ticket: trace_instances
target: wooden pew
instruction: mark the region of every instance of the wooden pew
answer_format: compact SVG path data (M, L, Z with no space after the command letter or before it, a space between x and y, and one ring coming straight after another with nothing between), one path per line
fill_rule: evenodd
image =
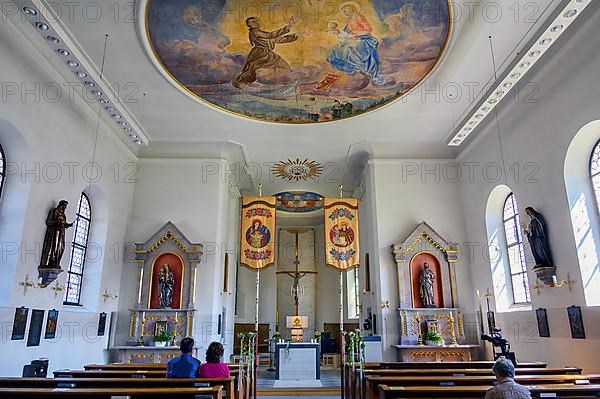
M384 377L378 376L367 376L367 381L366 398L377 398L379 385L396 386L422 386L426 385L433 386L447 386L486 385L490 387L494 385L496 381L495 376L489 376L462 376L458 377L450 376L438 376L434 377L428 376L397 377L391 376ZM576 382L592 384L600 384L600 374L584 375L578 375L564 374L562 375L520 375L515 377L516 381L523 385L571 384L575 384Z
M214 399L222 399L222 386L215 387L197 388L193 387L176 387L162 388L158 387L142 388L115 387L99 388L36 388L30 387L20 388L0 387L0 397L4 399L19 398L35 399L42 398L64 398L109 399L113 396L127 396L133 399L141 399L151 397L159 397L173 399L193 399L197 395L209 395Z
M467 362L416 362L412 363L402 362L369 362L365 363L365 368L374 369L411 369L424 368L428 369L437 368L443 368L447 369L454 368L468 368L473 369L477 368L486 369L491 369L495 362L493 361L471 361ZM548 363L541 362L525 362L517 364L516 368L546 368ZM351 367L351 363L345 365ZM355 363L355 367L358 367L358 363Z
M161 369L153 370L136 369L126 370L75 370L65 369L63 370L58 370L53 372L55 378L59 378L62 376L76 378L127 378L132 376L136 377L159 378L166 377L166 369L162 370ZM236 370L230 370L231 377L237 377L240 371Z
M379 385L379 399L434 398L483 398L490 386L451 386L447 387L431 386L415 386L401 387L395 386ZM551 395L546 397L576 398L591 397L595 397L600 396L600 385L549 384L545 385L528 386L533 398L539 398L542 394Z
M184 387L194 387L198 384L209 384L209 386L223 386L225 395L229 399L237 398L237 391L234 381L234 377L224 378L207 378L185 379L163 378L26 378L4 377L0 379L0 388L25 388L29 387L50 388L104 388L121 387L132 388L169 387L173 388Z
M418 362L414 363L396 362L367 362L364 366L365 369L425 369L429 370L434 369L482 369L491 370L494 364L494 361L471 361L467 362ZM352 373L353 366L356 371L359 367L359 363L346 363L343 367L343 385L342 389L343 397L347 399L354 399L357 397L353 393L356 385L360 383ZM542 368L547 368L547 363L541 362L524 362L517 364L517 368L535 369Z
M427 376L431 377L438 376L494 376L491 369L466 368L462 369L455 369L451 368L447 369L435 368L431 369L417 368L412 369L368 369L364 370L364 377L373 376ZM515 375L551 375L574 374L581 374L582 369L575 367L553 368L544 367L542 368L515 368ZM356 369L354 375L349 373L346 389L346 399L355 399L358 397L364 397L366 393L366 382L360 378L360 370Z
M84 370L165 370L165 373L167 368L167 364L157 363L135 363L131 364L123 363L111 363L107 364L88 364L84 366ZM230 370L235 370L239 369L239 365L233 364L227 364Z

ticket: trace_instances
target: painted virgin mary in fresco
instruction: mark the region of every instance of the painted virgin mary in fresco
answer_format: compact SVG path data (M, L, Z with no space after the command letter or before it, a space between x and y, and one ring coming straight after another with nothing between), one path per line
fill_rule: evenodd
M347 18L346 25L337 37L341 39L339 45L332 49L327 59L330 64L336 69L346 73L352 74L356 72L362 72L370 75L372 82L377 85L383 85L386 81L379 73L380 62L377 48L379 43L376 38L372 36L373 29L367 18L360 13L360 5L352 0L341 4L339 8L341 13ZM336 31L338 26L330 26Z

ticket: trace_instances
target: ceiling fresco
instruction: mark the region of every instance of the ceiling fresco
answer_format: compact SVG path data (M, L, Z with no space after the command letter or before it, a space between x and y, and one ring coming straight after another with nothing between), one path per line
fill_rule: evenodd
M145 32L152 55L163 70L180 89L210 105L233 114L263 121L289 123L317 123L343 119L369 112L397 100L421 82L432 71L444 52L451 31L451 11L447 0L365 0L349 1L327 0L284 0L255 2L247 0L148 0L146 4Z
M302 191L295 191L291 192L281 192L274 195L277 197L277 210L292 213L303 213L315 211L323 208L323 196L317 193Z

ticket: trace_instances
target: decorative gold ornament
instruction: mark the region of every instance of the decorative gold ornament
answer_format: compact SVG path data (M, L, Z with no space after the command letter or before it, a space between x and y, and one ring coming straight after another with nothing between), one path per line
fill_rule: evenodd
M64 286L60 286L58 280L54 280L56 281L54 285L51 289L53 292L54 290L54 299L56 299L60 291L61 293L64 289Z
M273 165L271 171L274 175L282 179L295 182L308 180L310 178L318 177L323 171L323 167L320 163L306 159L302 161L298 158L295 160L280 161Z
M105 304L108 299L114 299L118 298L118 295L114 294L114 295L109 293L105 287L105 290L103 294L101 295Z
M23 281L19 282L19 286L23 287L23 295L25 296L27 293L28 288L38 288L38 287L33 281L29 279L29 274L26 274L25 278Z

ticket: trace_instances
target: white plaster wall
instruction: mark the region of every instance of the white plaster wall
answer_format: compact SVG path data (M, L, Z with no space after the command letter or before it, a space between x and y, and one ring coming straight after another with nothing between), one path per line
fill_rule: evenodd
M443 178L444 170L450 173L446 166L451 161L439 160L373 160L370 166L373 170L373 185L375 189L377 249L371 256L371 268L378 268L378 289L376 295L378 302L389 301L389 310L384 311L384 323L380 324L381 331L387 331L385 355L390 360L396 360L395 350L389 346L398 343L398 281L396 265L391 252L391 244L403 242L406 238L420 222L426 221L443 237L450 242L465 244L466 238L460 184L453 180L448 181ZM468 259L461 256L455 264L459 307L467 313L474 312L474 306Z
M0 281L0 322L2 326L2 353L7 361L0 363L0 375L21 375L23 365L40 356L50 357L50 371L64 367L80 367L89 362L102 361L108 335L96 342L84 330L85 324L98 321L98 312L105 311L109 313L117 307L117 300L113 299L104 302L101 296L104 289L113 294L118 294L122 260L122 251L126 227L123 221L129 218L133 186L125 177L128 166L135 172L135 157L122 143L117 140L104 122L100 123L95 159L102 174L90 188L84 177L85 165L92 161L95 138L96 114L76 93L72 98L65 91L57 98L51 87L66 88L64 79L43 61L44 57L8 22L0 24L0 68L4 85L17 85L18 94L3 97L0 109L0 142L4 147L8 162L6 183L0 206L1 273L3 277ZM80 193L84 190L89 192L93 215L88 257L82 292L82 307L62 306L62 292L55 297L50 287L29 289L26 296L18 285L28 273L30 279L36 281L47 213L61 199L68 199L67 219L73 221ZM39 347L26 348L24 341L10 341L14 311L17 306L48 310L53 308L60 310L59 323L74 323L71 337L65 334L58 339L50 341L42 339ZM69 255L68 248L62 260L63 269L68 266ZM68 229L66 241L71 242L73 229ZM58 280L62 287L67 273L62 273ZM30 91L23 97L24 89Z
M221 173L213 173L214 170L223 171L228 167L226 161L215 159L141 159L139 163L139 178L136 184L131 217L128 224L127 241L131 243L145 241L170 219L192 242L201 242L204 246L204 254L197 270L196 295L193 335L201 358L210 341L221 340L217 328L218 317L224 305L228 308L229 322L232 322L233 301L230 295L222 295L225 251L236 251L237 245L234 241L234 229L237 233L237 223L230 223L238 211L236 198L230 194L228 183ZM134 305L136 300L137 274L135 264L129 262L123 266L125 271L121 284L120 319L127 322L120 324L121 340L129 318L128 309ZM231 336L225 343L231 343ZM230 324L228 331L234 330Z
M579 269L578 256L570 215L573 198L567 198L564 180L564 161L573 136L586 124L600 118L597 104L600 93L600 86L593 84L600 72L600 52L590 50L598 47L596 29L600 19L600 13L596 12L575 35L555 53L545 57L543 65L525 78L537 84L539 90L534 97L535 102L510 101L501 105L499 116L500 131L508 178L495 179L494 173L486 174L484 168L486 164L502 165L499 148L498 133L492 120L459 158L460 164L473 163L475 172L471 180L464 178L461 186L468 240L479 244L471 263L473 288L485 291L486 287L492 288L490 265L484 246L486 237L485 210L489 194L497 184L506 184L516 194L521 213L526 206L532 206L546 217L554 260L558 268L558 278L565 279L567 274L577 281L570 291L567 287L551 289L543 288L539 295L532 289L532 311L498 314L498 324L511 340L518 359L546 361L559 367L566 364L584 367L586 372L596 372L600 370L594 355L599 350L600 312L597 306L586 308ZM583 314L588 340L574 340L570 338L565 308L573 304L584 307ZM538 338L534 310L540 307L548 308L551 338ZM588 148L578 148L578 158L587 160L594 143L600 136L599 130L594 137L589 137ZM598 223L597 211L588 203L588 211L593 223ZM527 263L530 270L534 263L526 242ZM530 284L535 283L535 276L529 271ZM588 170L584 168L579 173L585 176ZM535 334L530 336L533 327Z

